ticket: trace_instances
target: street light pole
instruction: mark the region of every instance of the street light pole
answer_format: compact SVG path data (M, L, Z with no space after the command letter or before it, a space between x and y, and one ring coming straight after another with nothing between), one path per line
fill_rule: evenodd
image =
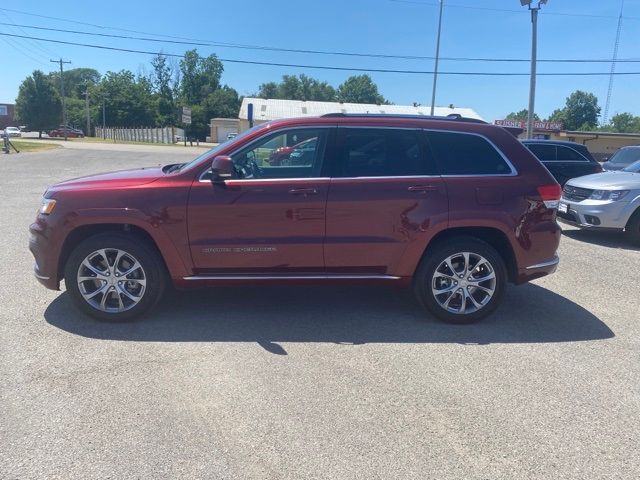
M439 60L441 32L444 0L439 0L439 16L437 36L436 51L433 85L431 105L430 115L434 117L435 107L436 92Z
M546 4L548 0L539 0L537 6L538 7L532 7L532 0L520 0L522 5L527 5L531 13L532 31L532 44L531 67L529 101L527 124L527 139L533 139L535 108L536 79L537 75L537 36L538 14L542 4Z

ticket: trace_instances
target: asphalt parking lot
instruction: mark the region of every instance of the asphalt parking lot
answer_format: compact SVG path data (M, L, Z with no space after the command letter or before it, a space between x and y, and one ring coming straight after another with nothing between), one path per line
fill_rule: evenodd
M567 228L560 247L561 263L557 274L521 287L510 287L502 307L490 319L473 326L449 326L423 314L408 292L370 287L240 287L172 294L151 317L133 324L101 324L77 312L65 293L44 290L32 276L33 260L27 248L28 229L46 186L62 179L114 169L187 161L194 152L141 146L126 151L68 148L39 153L0 156L0 239L0 472L0 479L37 478L396 479L637 479L640 475L640 250L627 245L621 235L589 233Z

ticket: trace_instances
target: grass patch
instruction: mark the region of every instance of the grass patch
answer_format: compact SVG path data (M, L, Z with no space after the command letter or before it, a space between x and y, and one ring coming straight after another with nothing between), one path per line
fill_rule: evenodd
M12 138L11 143L21 152L37 152L55 149L60 147L56 144L33 141L29 141L13 139ZM16 153L12 148L11 153Z

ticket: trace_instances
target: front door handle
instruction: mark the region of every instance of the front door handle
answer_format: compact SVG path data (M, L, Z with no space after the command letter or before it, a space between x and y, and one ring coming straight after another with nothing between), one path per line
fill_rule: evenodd
M408 191L410 192L422 194L426 194L429 192L436 191L438 187L431 185L414 185L408 187Z
M318 194L318 190L314 188L295 188L290 190L289 189L288 193L294 195L305 195L303 196L312 195L316 195Z

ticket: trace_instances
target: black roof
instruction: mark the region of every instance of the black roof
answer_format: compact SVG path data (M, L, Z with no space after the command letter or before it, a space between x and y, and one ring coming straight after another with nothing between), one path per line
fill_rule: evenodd
M409 119L413 120L418 119L434 120L457 121L475 123L488 124L484 121L476 118L464 117L459 114L450 114L446 116L431 116L416 114L387 114L371 113L373 114L365 113L329 113L321 116L324 117L349 118L394 118Z

